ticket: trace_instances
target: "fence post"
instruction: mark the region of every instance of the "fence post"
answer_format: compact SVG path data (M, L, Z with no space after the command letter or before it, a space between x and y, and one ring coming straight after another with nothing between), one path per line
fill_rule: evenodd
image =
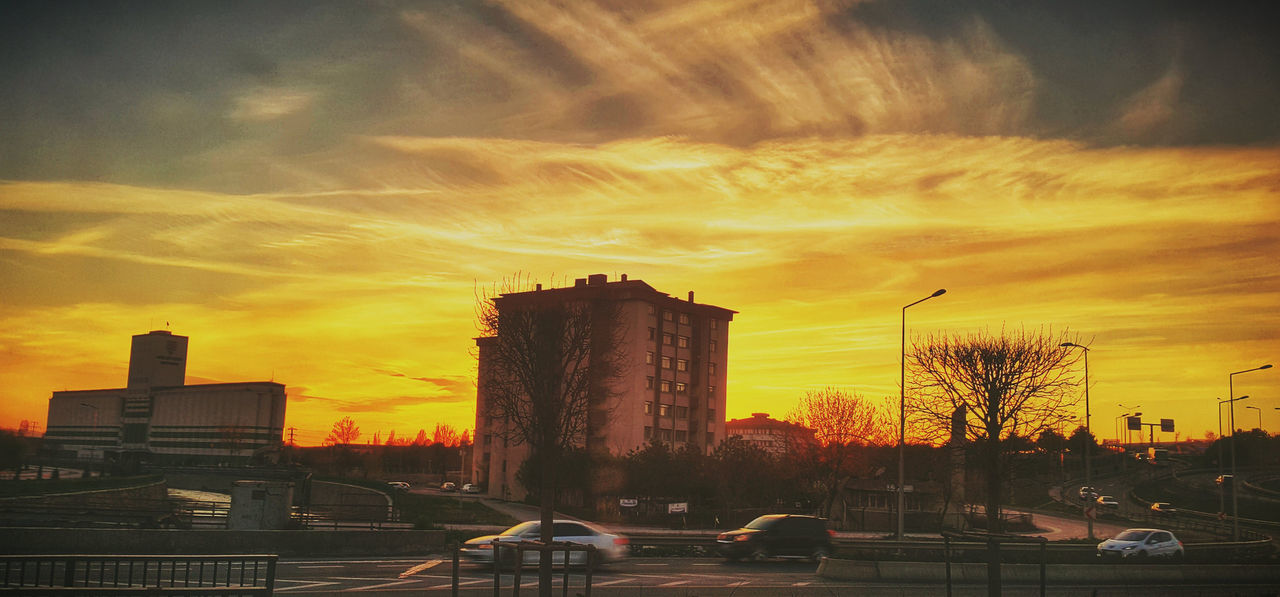
M592 581L593 572L597 556L597 552L596 548L593 544L588 546L586 568L584 576L584 597L591 597Z
M951 549L951 539L949 535L944 535L944 550L945 572L945 579L946 593L947 597L952 597L952 581L951 558L952 554Z
M64 565L63 586L68 587L73 587L75 579L76 558L67 558ZM87 583L87 571L86 573L86 585Z
M452 553L452 574L451 593L453 597L457 597L459 593L459 554L460 546L456 543L454 543Z
M522 578L522 572L524 545L524 541L521 541L515 545L515 559L513 564L514 570L513 597L518 597L519 595Z
M1040 592L1040 597L1046 597L1046 572L1047 566L1046 549L1047 539L1043 537L1040 537Z

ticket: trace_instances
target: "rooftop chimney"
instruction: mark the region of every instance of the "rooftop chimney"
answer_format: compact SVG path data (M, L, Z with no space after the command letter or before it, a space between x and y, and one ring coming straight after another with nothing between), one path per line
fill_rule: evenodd
M537 283L535 289L537 291L541 291L542 289L542 285L541 283Z
M587 278L576 278L574 286L577 287L582 287L586 286L587 282Z
M694 301L694 291L689 291L688 294L688 302L693 303Z
M625 274L621 274L620 281L625 282L629 279L628 278L627 274L623 273Z
M602 285L607 283L607 274L593 274L588 276L588 285Z

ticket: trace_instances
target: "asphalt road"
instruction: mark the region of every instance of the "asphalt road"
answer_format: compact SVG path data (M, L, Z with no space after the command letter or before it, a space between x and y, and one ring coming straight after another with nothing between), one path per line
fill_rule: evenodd
M803 561L785 560L736 564L713 558L634 558L608 565L593 576L592 595L635 597L783 596L788 597L856 595L861 596L947 595L945 587L939 584L864 583L826 579L816 575L816 565ZM425 559L354 559L290 560L279 562L275 592L284 595L324 596L357 593L406 593L449 596L452 584L450 560L429 558ZM1161 595L1275 595L1276 587L1241 585L1227 586L1198 586L1147 584L1139 586L1089 586L1049 587L1047 593L1054 596ZM460 594L473 597L494 595L492 569L464 563L460 568ZM520 595L537 595L536 570L526 569L522 578ZM956 585L951 593L956 596L986 595L986 585ZM1005 595L1039 595L1038 586L1005 586ZM583 579L579 569L571 574L569 595L583 594ZM513 595L513 574L501 574L501 595ZM561 576L557 575L554 595L562 595Z

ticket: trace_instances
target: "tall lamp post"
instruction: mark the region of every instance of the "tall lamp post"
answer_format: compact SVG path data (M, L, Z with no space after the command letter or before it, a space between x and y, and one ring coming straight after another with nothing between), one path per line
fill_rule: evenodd
M939 289L929 296L904 306L902 310L902 316L900 366L900 426L897 495L897 503L898 511L897 520L896 539L901 542L904 538L905 518L905 494L904 490L905 478L905 339L906 335L905 318L906 309L922 302L945 294L946 289Z
M1222 421L1222 405L1249 398L1248 394L1240 397L1229 399L1218 399L1218 440L1219 446L1217 452L1218 470L1220 480L1224 473L1224 461L1222 453L1223 434ZM1225 513L1225 498L1224 489L1225 483L1219 483L1220 504L1219 509L1219 513ZM1232 480L1234 484L1234 477Z
M1239 374L1268 369L1272 367L1271 363L1250 369L1229 373L1229 394L1228 399L1230 415L1231 435L1231 458L1232 480L1232 514L1233 520L1232 541L1239 541L1238 493L1235 489L1236 475L1236 444L1235 435L1233 381L1234 376Z
M1088 360L1089 348L1072 342L1065 342L1059 345L1065 348L1081 348L1084 352L1084 393L1086 405L1085 421L1086 433L1086 442L1092 443L1092 438L1090 422ZM1091 459L1092 445L1085 445L1085 483L1086 487L1092 487L1091 478ZM1094 530L1094 519L1086 515L1089 540L1095 539Z
M1258 424L1257 429L1262 431L1262 409L1259 407L1248 405L1246 405L1245 408L1250 409L1257 411L1258 419Z

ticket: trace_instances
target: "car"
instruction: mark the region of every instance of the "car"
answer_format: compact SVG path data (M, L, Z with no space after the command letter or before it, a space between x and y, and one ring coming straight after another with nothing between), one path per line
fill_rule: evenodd
M747 557L757 561L778 556L787 557L805 557L817 561L832 554L834 533L827 528L824 520L813 516L784 514L771 514L758 517L741 528L721 533L717 536L717 546L721 554L732 561Z
M445 492L453 492L457 490L456 484L452 482L444 482L440 487L440 491Z
M1184 556L1184 545L1169 531L1160 529L1142 528L1126 530L1098 545L1097 552L1098 557L1111 560L1137 559L1141 560L1156 557L1180 559Z
M469 483L465 483L461 488L461 492L469 494L476 494L481 492L479 486Z
M1174 514L1178 511L1169 502L1153 502L1150 507L1153 513L1160 514Z
M1114 496L1107 495L1097 496L1095 503L1101 508L1118 508L1119 506L1118 502Z
M1092 500L1097 498L1100 494L1100 490L1094 487L1086 486L1082 486L1079 490L1078 495L1081 500Z
M557 542L568 542L595 546L603 561L610 562L625 558L629 551L629 540L625 537L608 531L589 523L571 520L553 520L553 540ZM494 543L517 543L521 541L538 541L541 536L541 521L526 521L509 528L496 535L486 535L467 540L459 550L460 556L472 562L494 565ZM587 551L575 551L570 554L569 564L580 565L586 563ZM523 553L522 564L535 564L539 561L537 552L530 550ZM514 560L515 550L503 549L502 564L507 564ZM563 551L553 552L553 563L563 564L565 555Z
M407 491L410 489L410 485L408 482L398 481L388 481L387 484L389 488L394 490L401 491Z
M1227 474L1223 474L1225 475L1220 475L1216 478L1215 483L1220 486L1224 486L1231 487L1233 482L1233 475Z

